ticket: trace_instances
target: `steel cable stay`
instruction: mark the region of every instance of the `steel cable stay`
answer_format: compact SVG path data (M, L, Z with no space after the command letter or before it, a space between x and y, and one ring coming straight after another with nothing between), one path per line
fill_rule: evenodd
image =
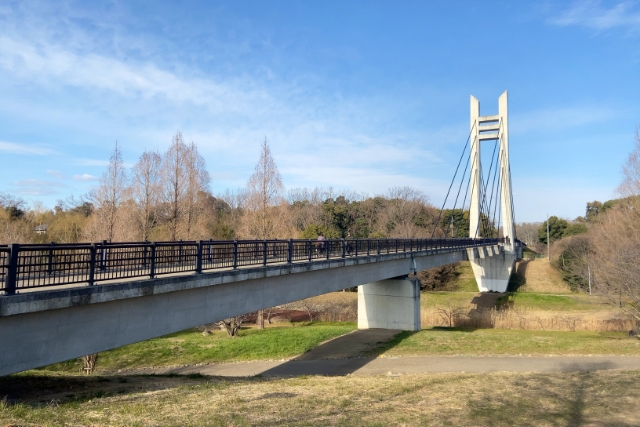
M451 182L446 196L441 209L440 210L438 217L435 223L431 238L433 238L435 234L438 225L443 211L449 196L451 189L453 185L459 169L462 160L466 151L466 149L469 144L470 138L476 125L475 122L470 131L456 168L454 175Z
M457 194L454 203L452 211L451 220L449 226L453 227L453 222L456 217L455 211L461 190L470 162L467 162L465 169L461 177L461 179ZM452 237L457 237L459 228L460 222L464 221L464 205L466 202L466 192L465 195L465 200L461 208L462 214L462 218L457 221L456 233L454 235L452 232ZM475 140L471 147L471 151L473 151L474 145L478 142ZM468 190L468 184L467 187Z
M498 173L499 167L498 163L496 163L496 167L494 171L493 181L491 185L491 195L489 203L490 208L493 204L493 219L490 221L495 225L495 214L496 210L500 208L499 203L500 197L497 187L499 184L500 179L496 177L498 177ZM489 217L491 217L491 208L489 211ZM499 229L496 229L496 232L499 233ZM500 142L497 140L496 145ZM495 193L495 199L493 198Z
M491 180L491 174L493 169L494 161L495 161L497 171L499 159L498 161L496 157L496 152L500 138L499 135L495 142L493 151L491 157L491 162L489 170L487 174L487 181L485 185L483 185L481 193L481 201L479 222L484 231L483 235L485 238L489 227L489 220L491 217L491 202L493 195L493 185L492 190L489 203L488 205L486 200L487 194L487 188ZM500 120L497 134L500 135L500 131L502 128L502 120ZM481 171L482 181L484 184L484 175ZM485 218L481 217L484 213ZM495 178L495 171L494 176Z
M494 147L494 151L492 155L492 167L493 165L494 159L496 167L493 170L493 180L491 180L491 167L488 176L489 180L487 182L487 187L491 181L491 191L488 206L486 222L488 228L490 223L492 209L493 207L494 218L495 216L495 210L497 209L498 195L496 192L495 202L494 199L494 193L498 168L499 158L499 152L496 156L496 149L499 143L499 140L496 140ZM486 195L486 186L485 188L485 197Z

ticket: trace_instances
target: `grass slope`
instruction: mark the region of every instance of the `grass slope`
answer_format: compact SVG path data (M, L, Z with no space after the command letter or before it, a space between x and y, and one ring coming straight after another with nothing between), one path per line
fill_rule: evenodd
M262 330L254 329L242 329L238 337L230 338L223 330L204 336L198 330L192 329L103 352L99 354L98 371L111 371L122 369L144 367L171 366L187 364L212 363L289 358L302 354L324 341L347 333L356 329L355 323L323 323L316 322L292 327L273 327ZM40 369L71 372L80 370L79 360L71 360L66 362L54 364Z
M403 332L379 349L376 353L388 356L451 355L578 355L598 354L640 355L640 340L628 337L624 332L579 332L483 329L430 328L419 332Z

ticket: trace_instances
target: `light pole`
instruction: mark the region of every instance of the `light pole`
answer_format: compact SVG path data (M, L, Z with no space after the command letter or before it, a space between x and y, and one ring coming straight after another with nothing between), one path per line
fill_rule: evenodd
M547 238L548 256L548 260L550 263L550 248L549 229L549 217L547 213L546 229L547 227Z

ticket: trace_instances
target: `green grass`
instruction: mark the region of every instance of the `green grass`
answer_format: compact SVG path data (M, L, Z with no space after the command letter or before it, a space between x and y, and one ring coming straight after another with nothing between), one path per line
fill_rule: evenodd
M238 337L230 338L224 331L217 331L205 336L198 330L189 330L99 353L98 370L108 371L133 368L169 366L187 364L230 362L254 360L280 359L299 355L315 347L322 342L357 329L355 323L339 323L313 322L291 327L273 327L262 330L254 329L242 329ZM79 360L73 360L55 364L40 369L59 371L78 371L80 367Z
M546 293L535 293L531 292L525 293L514 292L500 298L496 301L498 306L503 305L519 309L532 309L544 311L591 311L607 310L611 308L608 304L597 297L592 297L582 294L555 295ZM467 306L478 294L478 292L461 292L435 291L421 293L421 307L452 306Z
M603 308L611 308L598 297L590 297L587 295L555 295L543 293L511 293L505 297L500 298L499 304L505 304L511 307L520 308L525 308L552 311L597 310Z
M463 306L469 304L473 298L477 295L477 292L460 292L438 291L431 292L425 292L421 293L421 307L449 306Z
M478 288L472 268L470 262L466 261L458 263L457 271L456 272L458 276L457 283L457 291L462 292L478 292Z
M616 354L621 355L640 355L640 340L628 337L626 333L620 332L574 332L485 329L471 330L452 328L431 328L417 332L403 332L379 349L375 354L384 354L389 356L430 355L545 355L549 354L558 355Z

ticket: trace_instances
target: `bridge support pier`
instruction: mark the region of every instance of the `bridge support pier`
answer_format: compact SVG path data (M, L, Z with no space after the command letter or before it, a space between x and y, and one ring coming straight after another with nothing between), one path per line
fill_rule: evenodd
M358 286L358 329L369 329L373 328L414 331L420 331L420 286L418 280L405 277L396 278L378 281Z
M516 257L513 251L502 248L493 246L494 256L486 256L484 253L485 248L478 248L476 254L476 248L471 248L467 249L468 256L480 292L487 292L491 291L498 292L506 292Z

